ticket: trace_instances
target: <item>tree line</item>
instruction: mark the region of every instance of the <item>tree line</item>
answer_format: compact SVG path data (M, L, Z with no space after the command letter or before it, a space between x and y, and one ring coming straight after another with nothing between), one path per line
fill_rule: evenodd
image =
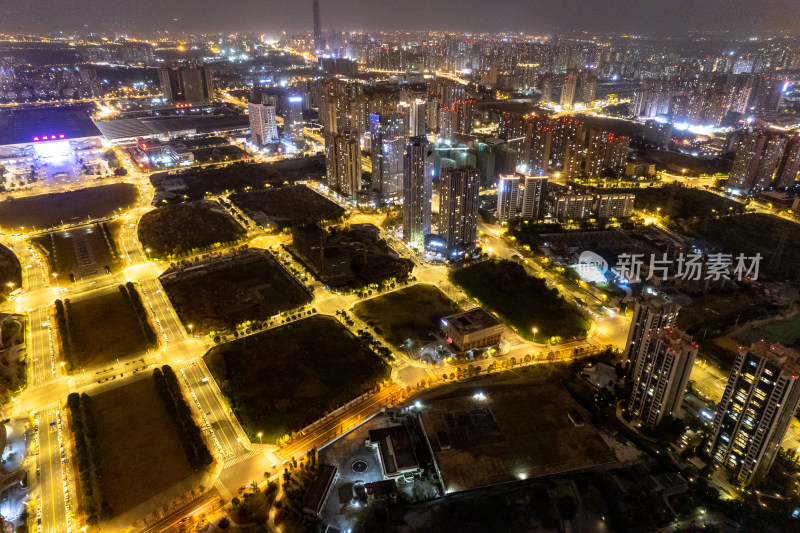
M94 417L91 408L91 397L86 394L70 393L66 401L71 413L71 427L75 440L76 453L83 497L83 508L89 525L96 525L99 520L109 520L113 515L110 505L103 498L100 482L98 450L96 437L97 433Z
M158 338L153 328L148 319L148 316L143 304L141 297L133 282L128 281L125 285L120 284L118 287L123 296L125 296L131 304L136 315L142 332L149 347L154 348L158 347Z
M65 367L67 371L72 371L75 367L77 363L74 347L75 343L74 332L74 328L71 319L71 304L69 298L64 301L57 299L55 301L55 315L59 338L60 347L65 363Z
M189 406L183 396L176 374L168 364L154 370L153 375L157 389L164 403L166 411L177 425L179 429L184 450L191 467L196 470L209 465L213 462L213 458L203 438L200 430L194 420Z

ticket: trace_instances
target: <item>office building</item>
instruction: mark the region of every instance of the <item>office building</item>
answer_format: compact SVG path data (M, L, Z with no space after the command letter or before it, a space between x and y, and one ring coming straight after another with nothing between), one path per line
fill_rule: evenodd
M410 138L406 150L404 160L403 185L403 235L404 241L420 249L424 244L424 239L431 231L431 217L432 181L429 148L427 138L423 136Z
M190 103L207 102L213 100L213 89L211 71L204 67L183 67L175 68L161 67L159 71L159 79L163 96L168 103Z
M317 56L321 55L324 51L326 47L324 37L322 33L321 24L319 5L319 0L313 0L312 4L313 16L313 25L314 51Z
M741 484L748 485L763 478L772 466L800 401L800 352L781 345L761 342L740 349L730 374L722 399L718 405L707 450L714 462L731 470Z
M293 142L299 142L304 140L304 128L305 124L303 118L304 95L299 93L289 93L282 97L282 104L283 131L284 137Z
M498 196L497 213L498 222L504 222L516 218L518 215L520 187L520 180L518 174L501 174L499 177L497 198Z
M361 163L361 152L358 133L352 130L341 130L334 134L325 133L324 137L325 143L326 167L328 183L330 187L344 196L355 198L361 187L362 168Z
M629 412L640 420L645 427L653 429L660 424L664 416L676 416L682 404L685 391L698 349L690 337L678 329L662 328L655 335L649 334L645 335L632 358L632 391L628 406Z
M519 212L523 219L537 220L543 217L548 178L542 175L537 175L525 174L521 181L522 192Z
M655 337L659 330L672 328L677 318L679 306L663 298L649 297L636 302L633 313L627 341L623 353L623 360L627 366L629 377L633 371L633 360L648 336Z
M448 250L460 249L465 250L473 247L477 238L478 210L479 205L480 173L477 169L469 167L463 168L448 168L442 171L439 188L439 210L440 220L438 233Z

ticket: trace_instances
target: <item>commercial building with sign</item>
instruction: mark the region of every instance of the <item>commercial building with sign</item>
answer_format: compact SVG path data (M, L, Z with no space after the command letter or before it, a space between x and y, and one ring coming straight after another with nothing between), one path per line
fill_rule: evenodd
M79 155L82 151L102 149L102 134L92 121L87 112L78 107L51 107L53 108L17 109L0 111L0 160L31 160L38 158Z
M449 316L441 319L441 328L446 337L458 351L466 351L472 349L493 346L500 342L504 328L502 323L482 308L475 308L468 311Z

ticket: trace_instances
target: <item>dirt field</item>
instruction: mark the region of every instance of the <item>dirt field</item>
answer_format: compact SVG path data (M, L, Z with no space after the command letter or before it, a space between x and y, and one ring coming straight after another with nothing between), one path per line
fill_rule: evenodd
M237 193L231 196L230 200L243 210L254 212L262 212L280 225L289 225L299 223L306 224L335 219L343 215L344 211L341 207L309 188L302 186L288 186L258 190L253 192Z
M414 285L409 287L358 303L353 310L356 315L369 324L371 322L390 343L399 345L409 339L413 341L424 340L437 330L442 317L459 312L460 308L434 285Z
M88 219L100 218L110 215L117 209L129 207L136 202L138 195L136 187L130 184L120 183L93 187L80 190L26 197L16 199L10 198L0 203L0 226L9 229L19 230L24 227L26 231L32 228L43 229L66 223L73 223Z
M179 273L176 277L162 276L162 285L184 324L193 324L195 332L200 334L232 327L247 320L261 320L310 302L310 297L300 285L280 268L270 256L256 251L239 252L235 259L227 255L225 259L204 263L206 269Z
M111 251L109 243L114 247L114 239L118 225L114 223L109 223L107 233L102 224L88 225L60 232L53 232L38 236L31 240L44 251L51 271L58 274L59 282L63 284L72 282L70 275L77 281L93 275L106 273L106 267L112 272L118 271L121 265L120 257Z
M135 313L131 305L115 287L112 292L105 294L71 302L72 306L72 323L75 331L76 351L78 366L85 367L103 363L144 351L147 347Z
M93 397L93 412L96 422L99 453L99 469L104 497L109 503L115 515L123 513L191 475L192 471L183 450L177 427L167 414L151 376Z
M270 442L287 433L298 430L351 399L372 388L376 382L389 376L389 367L334 319L326 317L313 317L213 348L204 358L223 392L231 399L232 409L251 439L262 430L264 442Z

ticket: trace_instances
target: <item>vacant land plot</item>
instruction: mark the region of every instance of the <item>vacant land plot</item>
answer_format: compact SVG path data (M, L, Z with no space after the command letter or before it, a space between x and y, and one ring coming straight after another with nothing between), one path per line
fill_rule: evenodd
M167 413L152 378L148 377L93 397L92 408L96 424L99 468L103 496L109 503L114 514L118 515L142 503L191 475L192 470L186 458L177 426Z
M118 225L114 223L98 223L98 224L83 226L59 232L51 232L37 237L32 240L42 249L52 272L57 274L60 282L64 283L81 279L93 275L117 271L121 263L117 251L114 239Z
M358 317L371 325L391 343L395 345L400 345L408 340L419 341L430 337L438 328L442 317L459 312L460 308L435 286L425 284L415 285L358 303L353 310Z
M0 203L0 226L11 229L31 228L44 229L66 223L73 223L85 220L105 217L112 214L115 210L127 208L136 202L138 194L135 185L121 183L93 187L80 190L26 197L14 199L10 197L6 200Z
M231 145L224 145L214 147L204 148L193 150L194 160L199 163L230 161L239 160L247 157L247 153L239 147Z
M389 367L334 319L325 317L313 317L213 348L204 358L219 385L230 401L233 409L251 439L259 432L264 432L264 441L272 442L283 435L298 430L356 396L373 388L375 383L389 376Z
M246 250L201 264L190 270L168 270L161 278L163 286L184 324L193 324L195 332L202 333L229 328L248 320L261 320L312 301L309 293L278 265L268 253L254 250Z
M143 247L150 249L153 256L167 258L177 257L183 254L202 251L217 244L236 242L245 235L246 231L218 205L211 202L202 201L180 204L168 205L146 213L139 222L138 234Z
M320 179L325 173L325 167L324 156L315 156L285 160L274 163L234 163L221 168L205 169L191 169L176 175L183 180L188 188L182 192L192 199L202 199L207 193L214 194L220 194L226 191L241 191L248 187L259 188L267 184L279 184L309 179ZM159 191L163 190L163 183L176 176L165 173L159 173L151 176L150 180L154 187Z
M7 298L9 293L20 287L22 282L21 277L21 266L19 260L12 250L4 246L0 245L0 291L1 299Z
M72 302L68 312L73 333L75 364L81 368L103 363L144 351L147 347L138 319L129 300L114 287L113 292Z
M549 289L543 279L529 276L522 265L508 260L492 260L479 263L451 273L451 278L453 282L463 287L467 294L477 299L500 314L526 338L531 339L533 335L532 328L537 327L537 339L542 340L557 337L563 340L585 335L590 326L589 320L573 305L565 301L556 289Z
M616 461L613 454L567 391L557 385L536 385L538 386L490 387L482 389L489 402L473 398L474 388L467 389L462 396L449 395L440 399L427 399L421 414L422 420L432 446L445 488L449 491L466 490L528 478L532 478L582 469ZM583 423L577 428L569 418L570 413Z
M259 212L282 226L288 226L294 224L307 224L339 218L344 214L344 210L339 206L306 186L287 186L231 195L231 200L240 208L254 213Z
M777 278L787 278L796 279L800 273L800 225L771 215L758 213L733 216L710 220L706 223L695 223L689 229L737 257L741 252L748 256L753 256L757 253L762 255L761 271ZM785 239L779 257L774 256L782 239Z

